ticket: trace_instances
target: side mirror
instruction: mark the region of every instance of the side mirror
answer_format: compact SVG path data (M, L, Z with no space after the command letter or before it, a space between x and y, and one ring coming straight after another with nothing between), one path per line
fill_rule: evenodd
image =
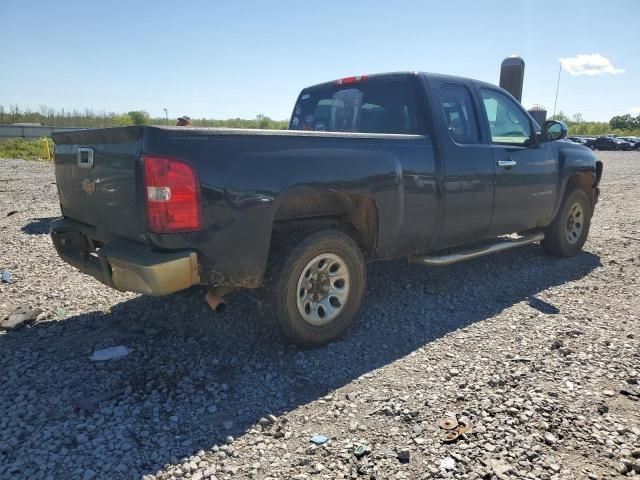
M553 120L547 120L542 124L541 138L542 142L548 142L553 141L560 140L566 137L568 132L567 126L562 122L557 121Z

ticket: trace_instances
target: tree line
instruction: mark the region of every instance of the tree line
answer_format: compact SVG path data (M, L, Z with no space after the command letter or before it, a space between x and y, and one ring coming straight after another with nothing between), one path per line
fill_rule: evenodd
M633 136L640 136L640 115L633 117L629 114L616 116L612 117L608 122L586 121L583 118L581 113L576 113L571 118L561 111L550 119L561 121L568 125L569 135L581 135L596 136L605 134L609 134Z
M175 125L177 118L151 117L145 110L135 110L124 113L107 112L101 111L97 112L91 109L77 110L58 110L42 105L37 112L29 109L22 110L16 105L10 105L7 109L0 104L0 124L27 123L37 123L44 126L101 128L147 124L156 125ZM259 113L254 119L243 119L239 118L225 119L192 118L193 126L206 127L250 128L267 129L287 129L289 120L275 120Z
M107 112L103 111L96 112L90 109L78 110L56 110L43 105L36 112L29 109L22 110L16 105L11 105L6 109L0 104L0 124L25 123L37 123L47 126L104 128L108 127L149 124L158 125L175 125L177 118L151 117L145 110L135 110L124 113ZM604 134L631 135L640 136L640 115L634 117L630 114L614 116L607 122L585 121L581 113L577 113L570 117L561 111L550 118L565 122L569 128L569 135L590 135L595 136ZM261 114L252 119L235 118L231 119L222 119L192 118L193 126L204 127L250 128L267 129L287 129L289 120L275 120Z

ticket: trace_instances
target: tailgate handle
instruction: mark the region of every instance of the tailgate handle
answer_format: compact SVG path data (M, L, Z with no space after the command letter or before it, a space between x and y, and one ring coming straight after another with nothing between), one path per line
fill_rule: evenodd
M94 152L92 148L88 148L82 147L83 148L78 148L77 153L77 163L80 168L89 169L93 168L94 162Z

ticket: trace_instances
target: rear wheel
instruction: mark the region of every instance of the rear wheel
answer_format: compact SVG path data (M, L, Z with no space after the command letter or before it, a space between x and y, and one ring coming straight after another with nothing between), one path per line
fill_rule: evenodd
M365 290L366 272L363 256L357 244L347 235L339 231L327 230L314 233L295 246L289 245L288 251L272 256L271 274L267 276L267 288L281 328L287 337L295 343L302 346L322 345L338 337L352 324L360 307Z
M580 189L574 189L566 194L561 206L555 218L552 223L545 231L545 237L541 244L546 252L559 257L572 257L578 254L584 245L588 236L592 212L591 203L586 193Z

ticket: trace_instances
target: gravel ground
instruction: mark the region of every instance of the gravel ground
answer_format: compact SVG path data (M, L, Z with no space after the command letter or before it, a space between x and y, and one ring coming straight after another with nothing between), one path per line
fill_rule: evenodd
M258 320L253 296L242 292L229 295L230 309L221 317L209 311L199 289L159 299L113 291L58 260L47 233L48 222L59 213L51 165L17 160L0 160L0 268L12 271L12 282L0 285L0 319L22 304L42 311L33 325L0 334L0 478L280 479L345 478L525 478L548 479L640 477L640 402L620 390L638 388L640 361L640 205L637 182L640 177L640 152L598 154L605 164L602 196L584 252L575 259L559 260L545 256L536 245L450 267L431 270L400 261L370 265L367 301L358 323L343 339L323 348L302 351L285 343L271 324ZM452 415L473 428L453 443L442 443L439 420ZM93 363L89 358L96 349L121 345L132 350L125 358ZM316 433L328 437L322 446L309 441Z

